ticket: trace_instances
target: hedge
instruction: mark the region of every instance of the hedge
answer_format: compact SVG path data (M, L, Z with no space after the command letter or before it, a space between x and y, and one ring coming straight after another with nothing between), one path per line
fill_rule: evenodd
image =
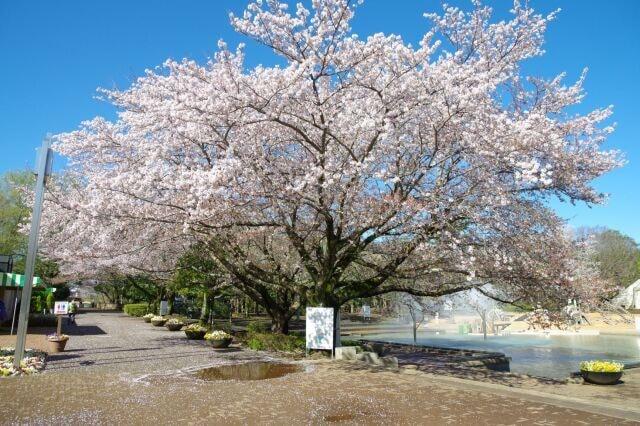
M276 333L250 333L247 337L246 345L253 350L262 350L286 352L303 352L305 349L305 338L299 336L278 334Z
M146 314L150 311L150 306L145 303L138 303L134 304L124 304L123 311L127 314L134 317L141 317Z
M57 325L57 316L53 314L31 313L29 317L28 323L29 327L48 327Z

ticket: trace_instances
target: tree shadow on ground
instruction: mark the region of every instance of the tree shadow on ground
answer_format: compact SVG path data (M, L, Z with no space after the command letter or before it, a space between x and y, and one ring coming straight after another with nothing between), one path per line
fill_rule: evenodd
M51 359L50 369L53 370L75 368L91 365L94 366L108 366L120 364L134 364L143 362L147 363L150 361L167 361L184 358L192 358L195 356L201 356L206 353L202 351L193 352L164 354L152 354L140 356L136 356L115 358L91 359L84 360L77 362L64 362L56 365L56 362L61 361L66 361L67 359L63 357ZM75 355L71 354L67 357L70 361L74 358L81 358L83 355ZM212 350L210 355L216 355Z
M63 353L52 353L47 355L47 361L48 363L56 361L64 361L76 359L82 357L82 355L78 354L70 354L66 351Z
M101 328L97 326L91 325L87 326L83 325L68 325L63 328L63 333L72 336L102 335L108 334Z
M55 326L36 326L34 327L28 327L27 334L34 335L46 335L50 334L55 331ZM10 335L11 329L6 327L0 327L0 336L6 335ZM15 336L17 332L17 325L13 331L13 336Z
M159 346L157 347L150 347L136 348L122 349L118 347L98 348L101 350L87 349L75 349L65 350L65 352L69 352L80 351L84 352L89 356L97 354L109 354L125 352L138 352L142 351L159 350L164 348Z

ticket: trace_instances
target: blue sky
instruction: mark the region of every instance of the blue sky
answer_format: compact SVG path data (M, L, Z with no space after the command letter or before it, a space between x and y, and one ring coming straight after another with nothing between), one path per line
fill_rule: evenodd
M75 129L81 121L99 115L113 117L113 109L107 104L94 98L96 87L126 87L147 68L152 68L169 58L179 59L185 57L203 61L213 53L218 39L223 38L232 47L247 40L233 32L228 22L228 11L240 13L247 2L243 0L228 0L179 2L166 0L52 1L29 1L7 0L0 3L0 172L33 166L36 149L46 132L57 133ZM586 85L588 95L578 111L614 104L617 129L605 146L624 151L629 164L596 181L597 188L612 195L604 207L553 205L574 226L604 225L622 231L640 241L640 200L637 189L640 183L640 146L637 142L640 132L640 0L530 0L533 7L543 12L562 8L558 20L552 24L547 35L546 56L527 62L525 69L530 74L549 77L565 70L568 74L568 83L574 81L584 67L590 67ZM397 33L410 42L416 43L429 26L422 12L440 10L440 0L407 0L399 1L367 0L358 10L352 29L362 36L375 32ZM273 63L275 57L267 50L249 42L246 50L248 65ZM490 1L499 17L506 17L509 1ZM449 0L451 4L469 5L469 1Z

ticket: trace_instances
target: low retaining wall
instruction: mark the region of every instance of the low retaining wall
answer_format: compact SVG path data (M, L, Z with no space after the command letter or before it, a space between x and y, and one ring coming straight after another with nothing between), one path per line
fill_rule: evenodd
M359 340L359 343L367 350L371 350L381 356L393 356L398 358L399 365L434 366L451 366L471 368L482 368L494 371L510 372L510 358L502 353L477 350L446 348L430 346L417 346L406 344L392 343L379 341Z

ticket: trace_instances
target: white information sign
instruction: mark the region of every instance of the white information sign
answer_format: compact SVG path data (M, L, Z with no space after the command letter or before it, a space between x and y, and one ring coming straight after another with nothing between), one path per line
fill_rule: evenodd
M364 319L370 319L371 317L371 307L368 305L363 305L362 308L362 314Z
M163 299L160 303L160 316L163 316L168 314L168 301L164 300Z
M54 314L57 315L64 315L68 314L69 306L69 302L65 301L56 301L54 305Z
M332 350L334 337L334 312L333 308L315 307L306 307L306 349L319 349Z

